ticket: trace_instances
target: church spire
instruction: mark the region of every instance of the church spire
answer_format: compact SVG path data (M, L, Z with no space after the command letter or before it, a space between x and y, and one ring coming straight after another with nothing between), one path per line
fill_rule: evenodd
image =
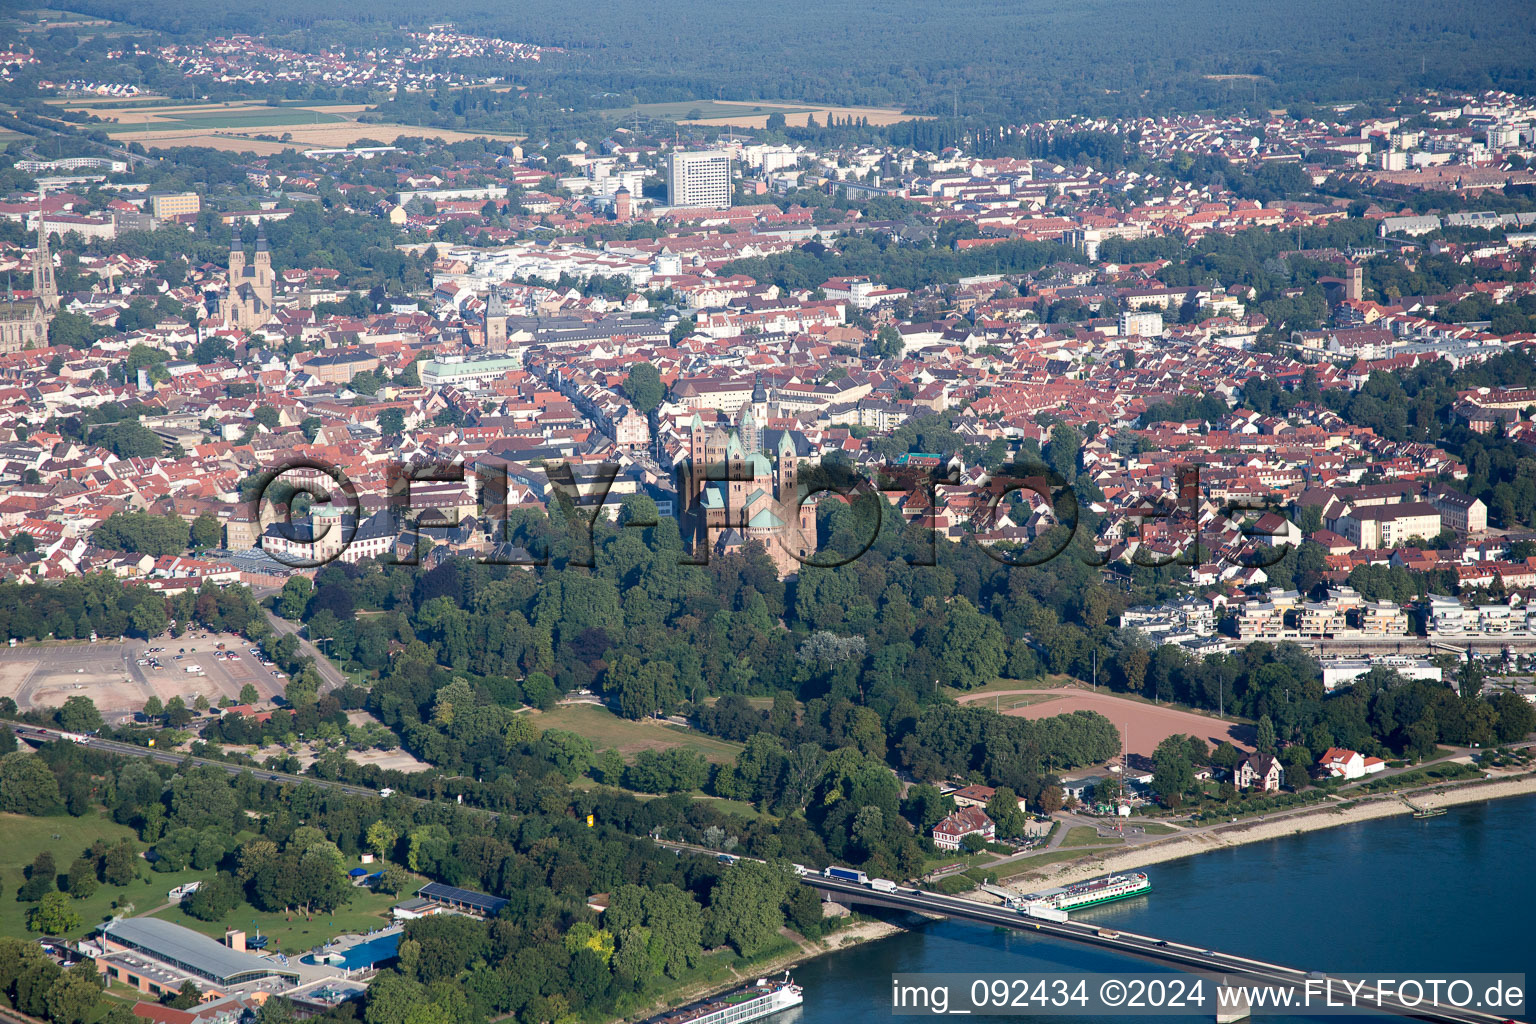
M48 235L43 206L44 190L39 187L38 228L38 240L33 262L33 288L34 296L42 305L45 311L50 312L56 309L59 303L54 267L48 241Z

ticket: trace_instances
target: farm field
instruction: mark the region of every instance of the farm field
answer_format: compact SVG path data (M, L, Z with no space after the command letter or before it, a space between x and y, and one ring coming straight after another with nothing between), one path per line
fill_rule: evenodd
M119 141L139 143L150 149L196 146L264 155L292 149L345 147L366 139L390 144L401 136L432 137L450 142L487 135L398 124L365 124L355 119L367 107L361 104L320 104L309 106L277 106L245 101L191 104L147 105L135 100L116 103L84 100L65 104L67 109L90 113L106 121L105 131ZM516 136L489 136L510 141Z
M782 113L788 126L805 126L808 116L813 115L823 124L829 116L866 118L872 125L884 125L917 118L894 108L829 106L810 103L779 103L760 101L699 100L691 101L644 104L611 113L635 112L652 117L705 126L737 126L747 128L764 128L771 113Z
M1006 714L1036 719L1084 710L1097 712L1108 718L1125 737L1128 752L1151 756L1160 741L1171 735L1190 734L1204 740L1213 747L1224 739L1242 750L1252 751L1252 727L1228 722L1189 711L1145 703L1106 692L1061 691L1059 696L1002 712Z
M710 737L691 729L654 720L632 721L618 717L604 708L589 704L571 704L557 707L548 711L536 713L535 722L540 729L561 729L582 735L591 741L595 750L616 749L629 760L643 750L660 750L679 747L697 751L710 761L720 763L732 760L741 749L742 745Z

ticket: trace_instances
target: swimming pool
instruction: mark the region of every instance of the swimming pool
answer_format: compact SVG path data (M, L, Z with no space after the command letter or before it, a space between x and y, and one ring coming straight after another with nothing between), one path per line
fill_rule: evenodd
M350 970L366 969L385 965L397 957L401 932L394 932L361 942L344 951L330 952L318 956L311 954L301 958L308 964L326 963Z

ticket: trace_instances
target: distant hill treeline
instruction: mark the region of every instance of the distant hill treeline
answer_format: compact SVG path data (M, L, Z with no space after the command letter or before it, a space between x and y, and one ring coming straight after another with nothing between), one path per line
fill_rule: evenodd
M1321 0L1231 5L1198 0L1152 4L1123 0L1064 4L1041 0L937 0L928 3L858 0L774 4L681 0L663 5L623 0L595 0L575 6L551 0L505 4L490 0L450 0L425 7L415 0L386 0L341 11L298 0L278 0L256 7L233 0L211 0L194 8L168 0L80 0L71 8L193 38L258 31L296 46L388 44L406 27L451 21L463 31L568 48L568 55L510 66L529 86L557 89L562 106L575 110L611 109L635 102L704 98L784 100L901 107L915 113L1022 119L1088 114L1165 114L1173 111L1242 105L1259 107L1381 98L1412 88L1529 90L1536 85L1536 24L1526 5L1486 0L1358 0L1344 5ZM506 74L507 63L486 61L485 72Z

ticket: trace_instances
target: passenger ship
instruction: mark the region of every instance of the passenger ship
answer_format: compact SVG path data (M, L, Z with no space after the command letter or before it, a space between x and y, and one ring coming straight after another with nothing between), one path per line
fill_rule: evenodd
M741 1024L759 1019L803 1003L803 989L792 982L787 971L780 982L761 978L754 985L680 1009L664 1016L653 1018L647 1024Z
M1126 874L1108 876L1025 896L1021 902L1040 902L1060 910L1069 911L1139 895L1150 891L1151 887L1148 877L1145 873L1138 872Z

